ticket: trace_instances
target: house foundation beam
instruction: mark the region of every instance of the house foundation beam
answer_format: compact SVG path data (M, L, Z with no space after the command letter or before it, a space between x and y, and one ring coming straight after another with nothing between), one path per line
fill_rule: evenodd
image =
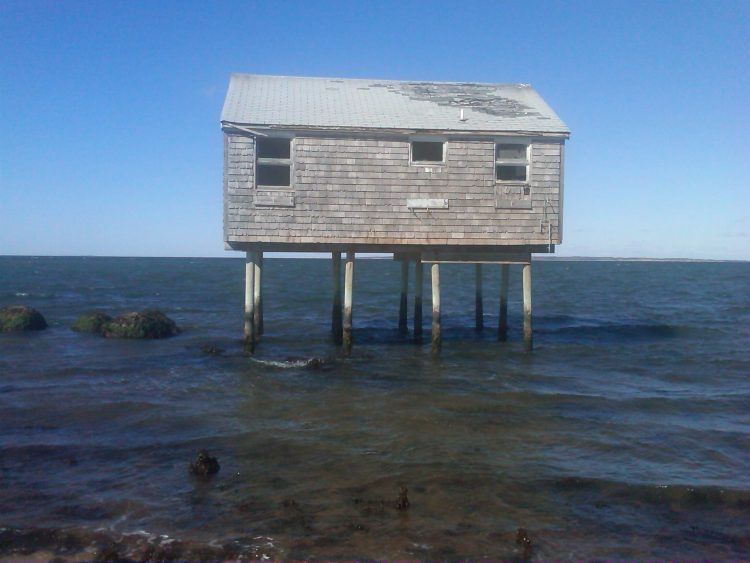
M522 273L523 283L523 330L524 346L527 351L531 351L533 347L532 320L532 298L531 275L531 264L524 264Z
M408 281L409 263L408 259L403 259L401 262L400 289L399 320L399 332L404 333L408 332L407 315L407 311L408 301L407 297L408 291Z
M415 258L414 303L413 328L414 337L421 340L423 332L423 324L422 315L423 311L422 307L423 287L423 267L421 259L421 255Z
M346 256L345 265L344 295L343 318L342 343L343 347L343 354L348 357L351 354L352 342L352 306L353 288L354 262L355 256L354 252L347 252Z
M509 269L509 264L501 264L500 298L498 331L498 340L503 341L507 341L507 323L508 301Z
M263 265L263 252L259 250L256 254L256 259L254 265L254 300L253 317L254 331L256 338L263 334L264 329L263 324L263 312L262 289L261 280Z
M482 264L475 264L475 330L480 331L484 329L483 315L483 302L482 279Z
M341 252L332 252L332 270L333 292L333 297L331 317L331 328L334 340L339 345L342 341L342 308L341 285Z
M431 347L433 352L438 352L441 347L441 324L440 301L440 291L439 268L439 264L433 263L431 266L432 303L432 320Z
M245 260L245 289L244 312L244 349L246 354L251 355L254 353L256 336L254 328L254 314L255 260L255 253L247 250Z

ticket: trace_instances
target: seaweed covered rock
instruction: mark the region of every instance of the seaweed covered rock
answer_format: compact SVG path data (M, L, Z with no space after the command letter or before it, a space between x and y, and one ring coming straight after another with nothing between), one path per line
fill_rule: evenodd
M48 326L46 321L42 315L34 309L25 305L10 305L0 309L0 332L8 332L38 330L43 330Z
M196 476L204 479L212 476L220 471L220 465L217 459L213 457L205 450L198 451L198 454L196 460L190 464L189 468L190 472Z
M170 337L176 335L179 331L175 323L165 315L158 311L145 311L143 312L130 312L116 317L106 324L103 331L104 337L117 338L144 339L154 339Z
M110 316L103 313L94 311L86 313L78 317L75 322L71 325L72 330L84 333L102 335L107 325L112 319Z

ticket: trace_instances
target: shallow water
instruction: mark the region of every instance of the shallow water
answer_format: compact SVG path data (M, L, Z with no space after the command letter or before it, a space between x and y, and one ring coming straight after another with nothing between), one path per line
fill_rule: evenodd
M0 556L46 552L67 557L86 550L104 557L107 548L122 556L321 558L497 558L523 555L515 540L518 526L529 531L533 558L750 557L750 263L544 262L534 263L534 353L525 353L520 339L520 270L511 269L509 342L496 342L498 267L485 267L485 331L475 333L473 266L441 266L444 344L439 357L429 351L429 296L425 279L425 343L397 333L399 268L392 260L361 260L355 266L354 355L343 360L330 337L330 263L323 260L266 259L264 275L265 333L254 358L243 357L241 343L242 261L230 259L59 258L0 257L0 304L27 303L43 312L51 327L41 333L0 336ZM119 341L78 334L67 328L79 313L93 309L115 312L159 307L177 322L183 334L165 341ZM219 458L222 471L210 482L195 481L186 466L203 447ZM408 486L410 509L399 512L394 505L401 484ZM220 357L204 353L205 343L226 350ZM324 359L322 367L305 363L312 357Z

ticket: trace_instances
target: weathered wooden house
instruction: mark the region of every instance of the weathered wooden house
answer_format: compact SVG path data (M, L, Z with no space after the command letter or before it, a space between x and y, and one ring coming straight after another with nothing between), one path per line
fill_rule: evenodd
M502 263L499 336L506 338L508 264L523 263L525 342L531 348L531 254L552 252L562 240L563 168L564 142L570 136L567 127L530 85L321 78L232 74L221 117L224 142L224 235L227 248L246 252L245 336L250 351L262 327L260 280L263 251L331 251L334 271L333 330L341 339L347 354L351 346L351 308L355 252L392 252L402 263L400 327L406 330L406 300L409 262L415 262L415 334L421 334L422 262L431 264L434 349L440 347L439 263L444 262L477 263L477 326L481 326L481 263ZM342 312L340 292L340 253L346 253L344 308Z

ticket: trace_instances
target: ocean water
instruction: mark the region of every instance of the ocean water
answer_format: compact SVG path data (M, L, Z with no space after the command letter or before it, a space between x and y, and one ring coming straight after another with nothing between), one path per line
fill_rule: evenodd
M264 275L265 332L253 358L242 356L243 261L232 259L56 258L0 257L0 305L25 302L45 314L51 328L34 334L0 334L0 556L175 558L375 558L379 559L534 558L750 558L750 263L547 261L533 264L535 351L524 353L520 330L520 269L511 268L509 342L496 342L499 267L485 267L485 331L475 332L473 266L441 266L444 350L437 356L430 354L428 278L425 274L424 343L397 332L399 268L392 260L358 260L355 268L353 355L343 359L330 336L330 262L316 259L266 259ZM180 336L160 341L111 340L72 332L69 326L78 314L93 309L116 313L154 307L166 312L182 328ZM210 481L198 481L188 473L188 463L204 448L219 459L221 471ZM408 487L409 510L394 507L401 485ZM519 526L531 537L530 552L515 543ZM222 355L207 355L205 345L222 348Z

